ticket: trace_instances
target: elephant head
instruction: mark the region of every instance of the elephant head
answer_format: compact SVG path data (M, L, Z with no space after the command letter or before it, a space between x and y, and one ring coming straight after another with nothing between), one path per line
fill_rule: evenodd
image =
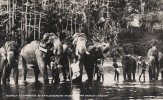
M124 55L123 57L122 55L122 66L124 69L128 69L126 68L128 67L130 63L130 59L129 56Z
M53 54L57 56L60 56L61 55L63 51L62 44L58 36L57 36L53 33L45 33L43 37L43 41L46 45L48 49L49 48L52 52L53 50Z
M5 47L7 54L7 59L9 64L11 64L11 63L14 57L14 59L17 59L18 57L18 46L16 42L14 41L9 41L5 43Z
M82 55L85 53L88 53L86 46L87 38L86 40L86 35L83 33L75 33L73 36L74 41L73 39L73 45L75 45L76 49L76 54L77 56Z

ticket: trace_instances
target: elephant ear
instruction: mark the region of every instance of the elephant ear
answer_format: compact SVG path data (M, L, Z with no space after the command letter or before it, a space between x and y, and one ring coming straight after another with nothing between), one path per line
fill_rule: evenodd
M5 43L5 47L7 51L16 51L18 46L16 42L14 41L9 41Z

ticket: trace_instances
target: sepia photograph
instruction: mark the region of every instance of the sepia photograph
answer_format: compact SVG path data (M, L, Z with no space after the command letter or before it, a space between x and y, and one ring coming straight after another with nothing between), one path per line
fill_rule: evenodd
M163 0L0 0L0 100L112 100L138 100L162 100L163 98Z

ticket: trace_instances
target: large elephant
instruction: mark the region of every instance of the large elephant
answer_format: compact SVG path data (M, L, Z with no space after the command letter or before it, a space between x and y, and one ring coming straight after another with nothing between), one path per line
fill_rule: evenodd
M7 80L9 82L10 80L10 76L12 68L13 70L13 77L16 84L18 83L18 76L19 72L18 67L18 61L17 63L18 57L18 46L16 42L14 41L10 41L6 42L4 46L0 48L0 84L1 82L1 76L2 78L2 82L5 83L6 83Z
M96 48L93 46L89 46L88 49L89 54L85 54L84 57L83 64L85 68L87 74L88 80L87 78L87 82L92 82L93 81L93 77L95 70L96 57L95 53L96 55Z
M160 60L162 59L158 57L162 55L160 54L159 53L156 46L154 44L151 49L148 51L147 56L148 60L149 64L148 62L149 72L149 78L150 82L152 80L158 80L159 72L160 69L159 64L159 58Z
M54 55L55 56L59 58L59 57L62 53L63 49L62 47L62 43L61 43L59 38L53 33L47 33L45 34L44 35L42 41L33 41L30 43L26 45L21 49L20 58L20 64L19 64L23 69L23 75L24 75L23 79L25 83L26 81L27 67L30 66L34 69L35 79L36 83L38 80L38 76L40 72L43 76L44 83L48 83L49 82L48 75L47 66L49 63L50 56ZM52 52L52 54L48 54L51 52Z
M135 76L137 64L136 58L134 56L128 55L123 55L122 58L122 65L123 73L124 81L127 79L129 81L131 81L131 74L133 77L133 81L135 81ZM127 78L126 77L127 74Z
M103 52L101 47L91 46L90 47L89 45L88 50L90 54L85 56L84 60L84 64L88 77L88 81L92 81L95 76L94 77L95 73L99 74L96 72L98 71L97 62L99 59L102 61L102 65L103 65L104 59ZM97 81L100 81L100 78L98 74L97 76Z
M78 55L79 65L80 70L80 74L79 78L75 79L79 82L82 82L82 75L83 71L84 61L85 54L89 54L87 50L86 45L87 41L86 36L84 33L75 33L73 36L73 40L74 38L73 43L75 46L75 51L76 49L75 53L77 57Z

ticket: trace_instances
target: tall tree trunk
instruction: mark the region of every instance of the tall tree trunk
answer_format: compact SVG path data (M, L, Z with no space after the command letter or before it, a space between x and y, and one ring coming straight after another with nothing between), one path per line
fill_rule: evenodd
M28 25L27 21L28 21L27 15L28 11L27 13L28 9L28 0L27 1L26 6L25 19L25 26L24 24L25 28L25 32L24 35L25 33L27 37L25 38L28 38L28 30L27 25Z
M41 23L42 13L40 13L39 24L39 33L38 31L39 35L38 33L38 39L40 39L41 29L40 30L41 26Z
M34 40L36 40L36 19L37 15L35 13L34 15Z
M31 16L32 18L31 12L30 10L29 16L30 16L28 24L28 34L27 32L28 36L29 36L31 32L31 18L32 20Z

